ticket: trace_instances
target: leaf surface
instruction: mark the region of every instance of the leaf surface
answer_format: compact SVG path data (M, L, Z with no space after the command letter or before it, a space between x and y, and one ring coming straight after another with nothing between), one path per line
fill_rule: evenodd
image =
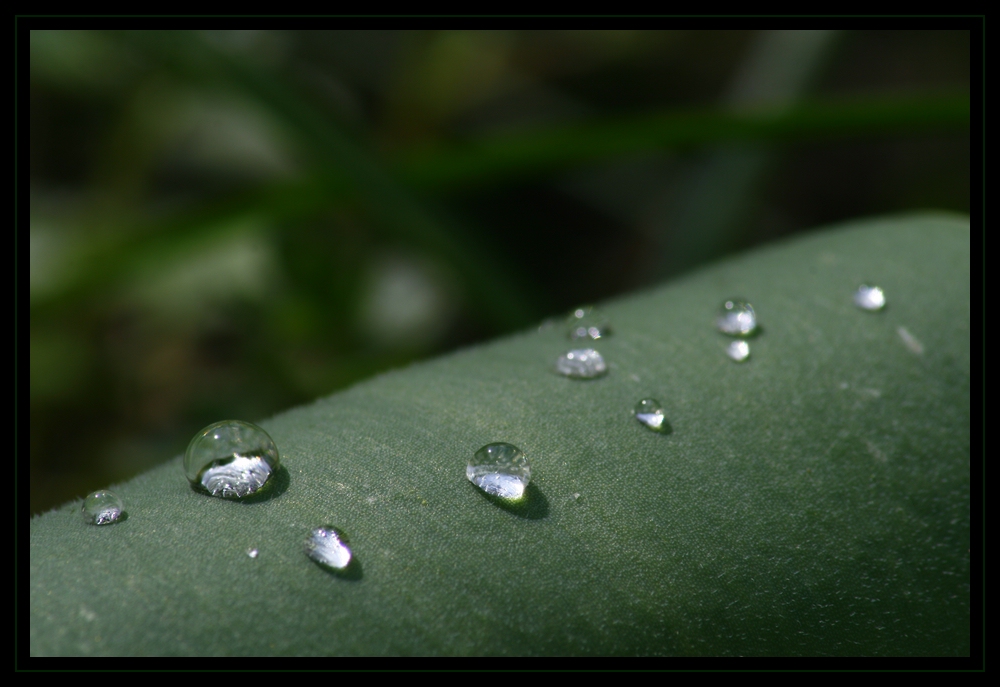
M30 652L34 655L969 655L970 406L970 231L967 217L926 214L861 221L814 233L722 262L657 288L599 305L615 330L595 345L611 365L608 375L594 380L570 380L551 372L556 357L571 347L562 327L533 330L398 370L261 422L279 446L285 471L270 498L254 503L227 502L191 491L177 458L114 489L124 500L127 519L110 527L85 526L76 501L30 522ZM532 463L532 486L521 508L500 507L465 480L465 463L482 445L500 440L521 447ZM751 358L739 365L723 354L727 338L713 328L719 303L732 296L750 300L763 330L750 340ZM306 559L302 546L311 528L330 523L347 533L358 563L348 575L332 575ZM633 405L644 396L661 400L672 432L653 433L630 417ZM851 295L862 281L883 286L889 305L877 314L857 309Z

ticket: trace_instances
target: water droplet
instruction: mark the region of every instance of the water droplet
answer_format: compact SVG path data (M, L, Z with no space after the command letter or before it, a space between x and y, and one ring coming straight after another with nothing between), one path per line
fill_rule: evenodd
M517 500L522 498L530 480L530 464L524 453L517 447L508 443L500 442L486 445L477 451L467 465L466 475L470 482L488 494L510 500Z
M747 302L735 299L731 299L724 302L717 320L717 326L720 331L728 335L745 337L754 334L757 328L757 319L753 307Z
M87 524L104 525L115 523L121 518L123 511L123 505L121 499L111 491L105 490L98 490L90 494L85 498L82 508L82 514Z
M608 369L602 356L595 349L574 349L559 357L556 362L555 368L557 372L568 377L588 379L603 375Z
M668 422L666 424L663 408L657 400L652 398L647 398L639 401L636 405L633 411L635 418L641 423L653 431L662 432L666 432L669 428Z
M261 428L251 423L235 420L229 420L212 424L198 432L187 447L184 459L185 474L194 486L214 496L230 499L242 498L253 494L262 488L280 464L278 451L271 437Z
M313 529L305 543L305 553L309 558L323 566L337 570L344 570L351 561L352 553L345 535L335 527L328 525L324 525Z
M921 342L915 337L904 327L900 326L897 330L899 335L908 349L917 355L922 355L924 352L924 348Z
M745 341L732 341L726 349L726 354L733 360L737 362L742 362L748 359L750 353L749 344Z
M246 553L249 557L253 559L258 558L256 557L260 554L257 548L249 548Z
M865 310L872 311L877 311L883 309L886 303L885 294L881 287L863 284L859 286L854 295L854 301L857 306Z
M568 325L568 335L570 339L575 340L587 339L596 340L611 335L611 329L610 325L600 312L589 306L583 306L572 311L567 319Z

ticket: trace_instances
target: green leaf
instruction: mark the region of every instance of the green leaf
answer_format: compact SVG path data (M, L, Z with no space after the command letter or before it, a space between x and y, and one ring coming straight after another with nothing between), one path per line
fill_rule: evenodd
M229 502L192 492L176 459L114 489L124 500L128 519L105 528L84 525L77 502L33 519L30 526L30 652L34 655L968 655L970 649L969 565L970 487L970 233L967 217L921 215L864 221L816 233L711 266L667 285L602 305L615 331L597 346L612 367L606 377L583 382L551 373L554 358L571 346L559 328L527 332L384 375L261 423L277 442L287 472L272 497L256 503ZM465 462L482 444L512 442L532 460L532 486L524 508L500 507L465 480ZM730 361L712 321L721 301L737 295L754 303L762 326L745 364ZM346 577L327 573L305 557L302 546L311 527L329 523L348 533L359 565ZM651 396L663 402L672 433L652 433L629 416L637 399ZM889 305L877 314L853 306L852 292L863 281L882 285Z

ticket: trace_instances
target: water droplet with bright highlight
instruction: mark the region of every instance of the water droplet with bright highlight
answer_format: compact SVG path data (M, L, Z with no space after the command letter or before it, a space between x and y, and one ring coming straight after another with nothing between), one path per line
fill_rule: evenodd
M666 432L669 427L665 420L665 415L662 407L656 399L650 398L639 400L633 411L635 418L641 423L653 431L662 432Z
M196 434L187 448L184 459L184 471L190 482L200 490L221 498L240 499L258 492L268 481L280 464L278 451L271 437L261 428L251 423L235 420L229 420L210 425Z
M595 349L574 349L559 357L556 362L555 368L557 372L568 377L586 379L596 378L606 373L607 367L603 358Z
M750 352L749 344L745 341L733 341L728 346L725 353L733 360L737 362L743 362L748 359Z
M512 501L521 500L530 481L531 468L528 459L520 449L509 443L500 442L486 445L477 451L467 465L466 475L470 482L488 494Z
M584 306L574 310L567 318L569 338L573 340L597 340L608 336L612 333L610 325L600 312L589 306Z
M257 548L249 548L246 553L252 559L256 559L259 554L259 552Z
M123 511L123 505L121 499L111 491L105 490L98 490L90 494L85 498L82 508L82 514L86 522L93 525L105 525L115 523L121 518Z
M324 525L313 529L305 543L305 552L308 557L322 566L335 570L344 570L351 561L352 553L345 535L335 527L328 525Z
M853 297L856 305L861 308L868 311L878 311L883 309L886 304L885 294L881 287L863 284L858 287Z
M724 302L717 320L717 327L724 334L743 337L753 335L757 328L757 318L753 307L747 302L735 299L731 299Z

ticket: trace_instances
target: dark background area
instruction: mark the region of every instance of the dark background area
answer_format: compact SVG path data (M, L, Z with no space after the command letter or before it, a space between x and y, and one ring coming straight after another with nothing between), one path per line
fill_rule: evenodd
M35 514L129 477L183 452L195 430L224 418L256 421L394 367L527 327L572 308L652 285L728 254L839 220L925 208L970 212L970 143L967 119L971 48L969 31L274 31L177 32L31 31L30 41L30 509ZM724 118L769 112L777 126L734 137ZM830 126L822 113L855 103L851 126ZM663 121L660 138L639 136L652 118ZM683 122L700 126L696 140L677 138Z

